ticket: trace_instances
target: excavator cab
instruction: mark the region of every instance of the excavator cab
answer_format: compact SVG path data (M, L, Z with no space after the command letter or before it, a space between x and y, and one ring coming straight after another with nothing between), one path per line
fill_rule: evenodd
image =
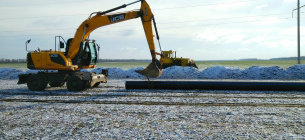
M76 58L74 59L73 64L73 65L77 65L81 68L83 69L90 68L95 68L95 67L97 60L97 46L94 40L90 41L91 40L88 40L82 43L81 42L80 50Z
M96 65L97 60L97 56L96 45L94 42L85 42L84 48L83 52L82 61L81 65L84 66Z

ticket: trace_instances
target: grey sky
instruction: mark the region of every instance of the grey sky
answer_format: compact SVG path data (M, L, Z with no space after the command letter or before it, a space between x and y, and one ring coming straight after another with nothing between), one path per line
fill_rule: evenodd
M147 0L151 7L156 19L163 50L176 50L178 56L188 57L197 60L218 60L231 59L254 58L266 59L277 57L288 57L297 55L297 18L292 18L292 10L297 7L297 0L215 0L211 1L203 0ZM0 0L0 58L26 58L25 43L27 39L33 39L28 48L33 50L39 47L41 50L54 49L54 36L59 35L63 36L66 40L74 36L75 31L78 27L92 12L103 11L128 3L135 1L133 0L117 0L113 1L97 0L67 0L63 2L60 0L46 1L32 0L23 1L19 0ZM103 27L96 30L91 34L90 38L96 40L101 47L100 57L104 59L150 59L150 55L141 23L139 18L114 25ZM301 56L305 53L303 47L305 43L304 29L304 13L301 13ZM140 8L140 3L134 5L118 11L127 11ZM305 1L301 0L301 5L305 5ZM294 17L298 14L294 12ZM305 11L305 8L300 11Z

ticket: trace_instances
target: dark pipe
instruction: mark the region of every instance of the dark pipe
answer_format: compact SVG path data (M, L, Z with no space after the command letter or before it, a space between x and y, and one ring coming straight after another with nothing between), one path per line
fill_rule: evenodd
M28 40L27 40L25 44L26 46L26 50L28 53L27 47L27 43L28 45L31 41L31 39L30 39Z
M112 12L126 7L128 6L125 4L124 5L111 9L106 11L100 12L99 13L100 15L104 15L104 14Z
M130 5L134 4L138 2L140 2L140 0L138 0L136 1L128 4L124 4L122 5L111 9L103 12L99 12L100 15L104 15L104 14L112 12L126 7Z
M124 8L128 6L136 3L141 1L141 2L144 0L138 0L131 3L127 4L124 4L120 6L116 7L106 11L100 12L94 12L90 14L89 18L93 17L92 16L92 15L97 14L103 15L117 10Z
M248 90L269 91L305 91L305 82L273 81L274 82L266 81L213 81L126 81L125 86L126 89L161 89L182 90L193 90L197 89L206 90Z

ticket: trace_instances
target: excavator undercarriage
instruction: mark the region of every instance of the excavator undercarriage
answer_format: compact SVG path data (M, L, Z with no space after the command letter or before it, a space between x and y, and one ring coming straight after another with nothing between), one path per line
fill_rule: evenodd
M80 91L86 89L84 88L96 87L101 83L107 83L106 75L107 76L108 75L108 71L107 70L103 70L102 74L99 74L91 72L70 71L47 72L41 72L29 74L25 74L19 75L19 79L18 84L27 84L27 86L30 90L35 91L39 91L43 90L47 87L48 83L51 87L60 87L64 85L66 82L67 89L70 91Z

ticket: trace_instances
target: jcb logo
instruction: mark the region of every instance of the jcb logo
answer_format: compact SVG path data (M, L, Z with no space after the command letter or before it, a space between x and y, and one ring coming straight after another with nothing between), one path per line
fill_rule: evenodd
M125 18L125 14L117 14L119 15L108 16L108 17L110 21L110 22L114 22L122 20L126 19Z
M55 58L53 57L58 57L58 54L50 54L51 59L52 57Z

